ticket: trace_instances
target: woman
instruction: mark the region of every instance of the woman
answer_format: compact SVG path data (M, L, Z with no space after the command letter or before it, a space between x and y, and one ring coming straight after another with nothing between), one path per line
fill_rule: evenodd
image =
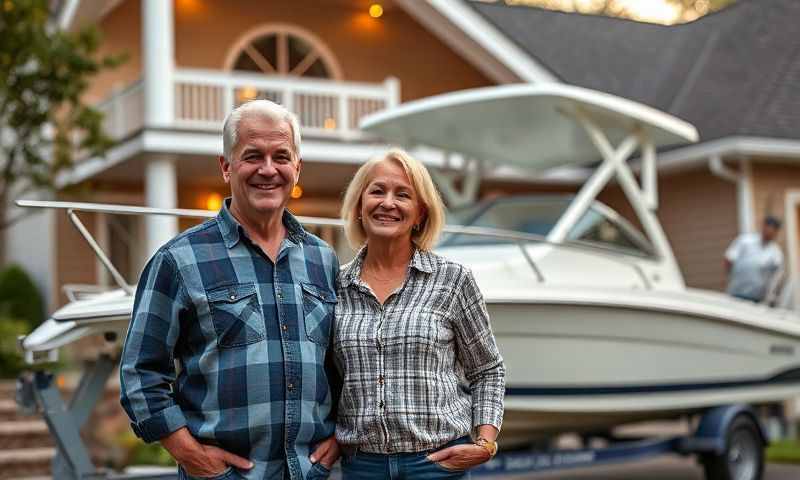
M342 213L349 242L360 250L355 259L340 271L334 345L336 357L345 377L339 404L336 437L345 454L341 464L345 480L402 478L417 479L463 479L468 469L488 460L496 453L496 438L503 416L504 366L491 331L483 298L470 271L431 252L444 223L444 206L425 167L402 150L391 150L384 156L370 161L360 168L346 191ZM462 378L468 381L470 394L458 387Z

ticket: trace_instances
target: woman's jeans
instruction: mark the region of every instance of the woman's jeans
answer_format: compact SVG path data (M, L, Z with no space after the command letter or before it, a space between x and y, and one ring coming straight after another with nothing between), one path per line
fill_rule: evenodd
M427 459L427 456L435 451L459 444L470 443L470 438L466 436L450 442L438 449L412 453L384 454L377 454L358 451L351 455L344 455L341 460L342 480L436 480L465 479L469 478L468 472L449 470L442 466Z

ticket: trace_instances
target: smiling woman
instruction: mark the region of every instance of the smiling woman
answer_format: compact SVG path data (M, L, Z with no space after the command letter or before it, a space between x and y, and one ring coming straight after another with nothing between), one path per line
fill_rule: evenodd
M425 166L402 150L393 150L361 166L347 190L342 210L349 242L360 250L355 259L340 270L334 328L334 351L345 378L339 405L336 437L345 450L342 466L344 480L374 480L390 478L389 459L402 473L399 478L452 479L463 478L469 469L490 459L498 449L495 441L502 419L505 369L491 330L487 309L470 270L430 252L444 224L443 205ZM458 386L463 372L470 384L469 394Z

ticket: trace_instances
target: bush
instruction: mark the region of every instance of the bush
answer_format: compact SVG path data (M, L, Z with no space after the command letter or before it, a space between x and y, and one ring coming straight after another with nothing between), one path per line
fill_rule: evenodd
M14 378L24 369L25 365L21 354L17 346L17 337L30 332L27 322L13 318L0 316L0 378Z
M157 442L147 444L140 440L131 431L125 431L119 437L117 442L122 449L126 451L124 464L129 465L171 466L176 466L177 464L167 451Z
M28 332L39 325L44 318L45 312L43 299L29 275L20 266L12 265L0 271L0 316L7 318L14 318L26 323Z

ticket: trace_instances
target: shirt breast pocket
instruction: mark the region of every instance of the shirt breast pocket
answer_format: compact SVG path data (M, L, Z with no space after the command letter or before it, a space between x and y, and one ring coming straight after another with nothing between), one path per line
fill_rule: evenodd
M266 329L254 284L236 284L213 289L206 292L213 324L217 337L218 347L223 348L231 348L243 346L265 340Z
M329 340L334 314L334 310L336 302L336 297L334 293L329 290L313 284L305 283L301 283L303 302L303 314L306 333L309 339L313 342L322 345L327 345Z

